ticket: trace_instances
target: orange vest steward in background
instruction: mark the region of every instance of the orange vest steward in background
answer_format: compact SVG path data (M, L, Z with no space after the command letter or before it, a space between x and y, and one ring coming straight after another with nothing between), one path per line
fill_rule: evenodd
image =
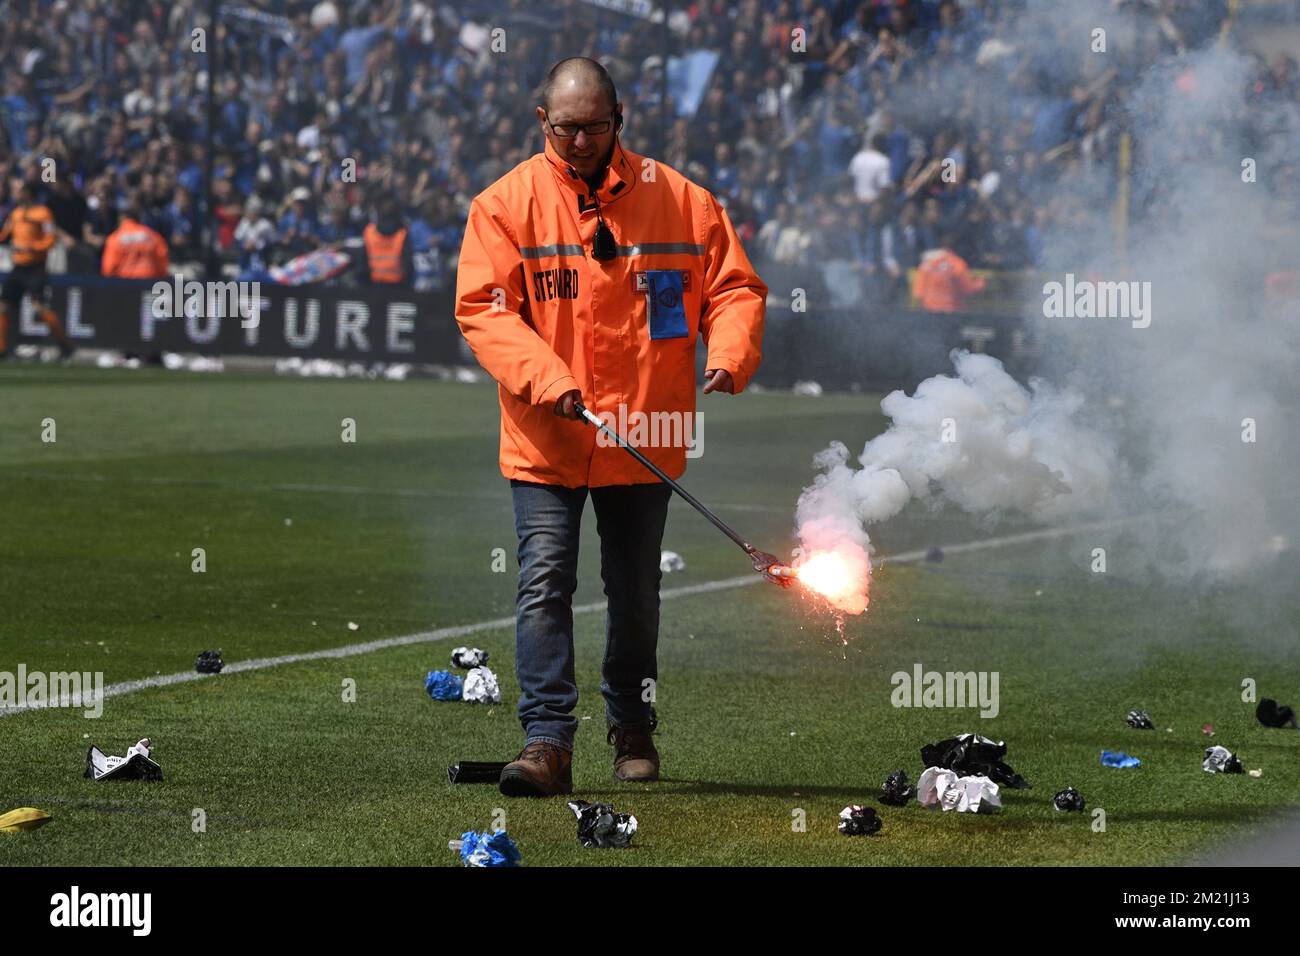
M934 249L925 252L916 273L913 294L923 310L934 312L961 312L968 296L985 288L985 279L971 274L968 264L958 254L946 249Z
M402 251L408 230L404 227L391 235L382 234L375 224L371 223L364 228L363 235L369 266L371 282L387 284L403 282L402 265Z
M49 250L55 243L54 222L50 210L42 205L34 204L24 208L18 207L11 212L0 231L0 242L13 241L12 261L15 266L39 265L45 262Z
M154 230L124 215L119 225L109 236L105 242L101 263L101 273L105 276L139 279L165 278L170 270L168 245L162 236Z
M598 195L602 214L618 245L618 256L603 262L590 257L598 217L587 185L546 142L545 151L525 161L474 198L458 263L455 318L481 366L498 381L501 412L500 468L506 478L573 487L656 482L657 478L623 449L597 444L595 427L553 414L558 396L577 387L589 410L618 425L620 403L629 414L667 412L694 416L696 397L696 338L700 335L708 347L706 367L727 369L739 394L759 366L767 287L756 274L718 200L668 166L626 151L618 141ZM651 338L645 293L635 289L636 272L674 269L684 274L685 335ZM685 472L685 447L643 447L642 452L673 479Z

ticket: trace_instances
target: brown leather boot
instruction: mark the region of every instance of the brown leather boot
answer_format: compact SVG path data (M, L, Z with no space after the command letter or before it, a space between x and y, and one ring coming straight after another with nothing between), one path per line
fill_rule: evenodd
M499 786L501 793L507 796L533 796L542 797L571 794L572 788L571 753L545 741L535 741L528 744L515 760L507 765L502 772Z
M615 746L614 771L615 777L620 780L641 782L658 780L660 758L652 739L648 725L632 727L610 727L607 740Z

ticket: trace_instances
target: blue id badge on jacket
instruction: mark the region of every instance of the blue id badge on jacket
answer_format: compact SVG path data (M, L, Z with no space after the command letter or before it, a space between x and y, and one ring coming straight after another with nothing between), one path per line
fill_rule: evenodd
M683 287L683 276L681 270L648 270L645 274L650 333L651 339L661 339L687 337L689 333L684 306Z

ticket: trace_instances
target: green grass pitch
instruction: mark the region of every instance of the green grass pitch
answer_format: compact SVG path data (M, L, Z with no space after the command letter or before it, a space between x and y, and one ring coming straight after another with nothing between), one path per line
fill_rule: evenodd
M1125 563L1126 544L1141 528L1122 526L950 554L941 562L886 563L875 579L872 606L837 638L833 619L796 595L760 584L668 597L663 604L658 705L664 780L652 786L615 783L598 690L603 614L580 613L576 631L581 723L574 763L576 795L636 813L642 826L630 851L582 850L563 800L506 800L493 787L449 785L445 768L458 759L509 760L521 745L510 625L446 640L230 674L109 698L97 720L52 708L0 717L0 810L36 805L55 816L42 830L0 837L0 865L205 864L221 865L457 864L446 841L503 818L527 865L742 865L1151 864L1183 862L1264 827L1283 808L1300 802L1300 733L1259 727L1240 685L1249 676L1264 695L1295 703L1300 602L1286 581L1217 588L1173 586ZM512 616L517 568L508 486L496 468L496 393L490 385L306 380L9 366L0 376L0 670L102 670L108 684L191 670L198 650L220 647L227 662L318 650ZM683 482L763 549L788 555L796 495L812 477L811 456L835 438L855 449L884 426L875 395L701 397L706 445ZM967 730L1008 741L1010 762L1034 788L1005 792L1001 815L972 816L879 805L881 780L898 766L917 778L922 744ZM999 672L1000 712L892 707L890 675L920 663L926 670ZM745 556L684 504L674 500L664 546L685 556L687 570L664 576L666 590L746 575ZM882 554L995 538L1027 528L914 507L872 533ZM422 681L460 642L488 648L506 700L496 707L431 702ZM81 777L89 743L115 754L149 735L166 782L97 784ZM1200 770L1204 722L1261 777L1209 775ZM878 837L849 839L836 832L837 812L849 802L876 806L885 824ZM587 510L577 603L601 599L594 520ZM1054 812L1052 793L1071 784L1106 818L1100 833L1092 815ZM1143 759L1138 770L1104 769L1100 749L1123 749ZM1131 707L1150 710L1158 729L1134 732L1122 720ZM1106 546L1111 571L1091 574L1089 553ZM356 443L341 442L342 419L356 420ZM206 550L206 573L191 571L193 548ZM45 418L55 419L56 442L40 440ZM506 552L505 572L492 570L496 548ZM356 682L356 702L342 700L347 678ZM206 832L194 832L194 810L205 812Z

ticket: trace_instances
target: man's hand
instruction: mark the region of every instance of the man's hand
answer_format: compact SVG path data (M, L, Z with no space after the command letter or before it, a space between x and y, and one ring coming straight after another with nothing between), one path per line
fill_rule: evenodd
M561 395L557 401L554 411L555 414L568 419L582 420L582 416L577 412L576 403L580 402L582 397L580 390L574 389Z
M704 395L714 391L719 391L729 394L734 394L734 384L730 373L724 369L705 369L706 381L703 391Z

